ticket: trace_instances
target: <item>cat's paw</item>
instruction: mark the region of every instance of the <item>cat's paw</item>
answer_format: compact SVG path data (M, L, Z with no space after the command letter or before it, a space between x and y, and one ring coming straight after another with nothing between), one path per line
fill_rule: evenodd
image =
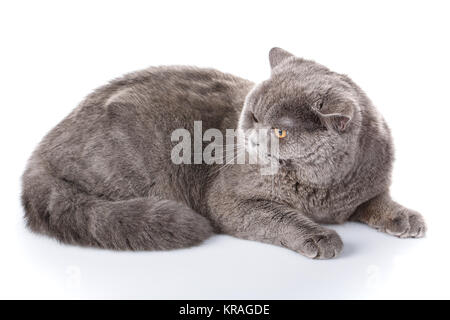
M427 228L423 218L420 214L412 210L404 208L393 217L386 221L386 223L384 227L384 231L389 234L402 238L421 238L425 236Z
M339 235L333 230L327 230L324 232L320 232L320 233L307 236L303 241L300 251L302 254L310 258L319 259L330 259L339 255L343 247L343 243Z

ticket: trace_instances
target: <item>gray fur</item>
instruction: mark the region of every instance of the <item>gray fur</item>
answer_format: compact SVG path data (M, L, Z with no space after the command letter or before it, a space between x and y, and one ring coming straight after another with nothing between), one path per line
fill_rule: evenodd
M146 250L179 248L197 244L215 232L287 247L311 258L332 258L342 250L342 242L337 233L318 223L341 223L349 219L362 222L399 237L422 237L425 233L425 223L420 215L393 202L388 195L393 158L393 148L389 129L363 91L346 76L335 73L314 62L298 58L279 48L273 48L269 54L272 71L271 78L256 86L246 80L214 70L189 67L157 67L126 75L94 91L66 118L47 135L33 154L24 175L22 200L28 225L32 230L47 234L67 243L123 250ZM280 152L276 155L261 155L280 167L276 175L260 175L259 165L208 165L204 164L176 165L171 162L170 155L174 144L170 139L172 131L181 127L192 131L194 121L203 121L203 129L216 128L225 133L225 129L239 127L249 134L256 128L282 128L288 130L288 136L280 141ZM267 141L255 141L261 145Z

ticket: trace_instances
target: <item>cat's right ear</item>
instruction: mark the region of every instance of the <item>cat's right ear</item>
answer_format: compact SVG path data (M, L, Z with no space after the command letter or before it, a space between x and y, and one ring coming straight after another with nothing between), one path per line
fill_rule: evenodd
M355 110L355 105L349 101L345 103L341 103L325 104L320 110L316 111L326 127L335 129L339 132L344 132L347 128L352 120Z
M275 47L271 49L269 53L269 57L270 65L272 69L276 67L278 65L283 61L289 58L295 56L283 49L276 47Z

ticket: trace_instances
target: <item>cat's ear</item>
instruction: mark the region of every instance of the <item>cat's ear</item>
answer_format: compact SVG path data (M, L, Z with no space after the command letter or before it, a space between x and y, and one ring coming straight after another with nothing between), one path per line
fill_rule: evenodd
M327 128L331 128L340 132L344 132L349 126L352 121L354 114L355 110L355 106L352 102L348 102L348 103L325 106L317 111L321 119Z
M270 65L272 69L286 59L295 56L287 51L277 47L275 47L271 49L269 53L269 57Z

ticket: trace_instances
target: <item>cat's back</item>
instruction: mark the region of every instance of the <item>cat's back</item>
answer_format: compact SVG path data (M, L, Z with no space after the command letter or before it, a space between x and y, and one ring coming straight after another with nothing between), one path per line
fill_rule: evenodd
M201 121L208 127L221 128L228 118L232 121L236 119L242 107L246 95L254 84L242 78L213 69L188 66L160 66L145 69L127 74L111 81L107 84L96 89L85 98L81 103L46 136L41 144L40 148L44 150L46 144L58 145L76 140L79 146L83 135L92 136L96 130L102 130L100 124L108 123L110 125L115 123L126 126L137 126L133 121L144 122L167 133L171 132L177 128L186 128L188 122ZM79 139L74 139L74 135Z
M174 106L191 105L195 102L202 104L209 104L214 105L215 103L232 105L236 101L241 101L246 95L253 84L249 81L239 77L210 68L201 68L190 66L161 66L152 67L139 71L130 73L111 81L106 85L101 87L88 96L84 104L94 103L106 106L112 103L130 103L150 107L161 105L167 107Z
M203 129L214 128L222 130L235 127L246 95L253 85L250 81L212 69L207 69L185 66L164 66L150 68L122 76L95 90L90 94L62 121L45 137L33 155L29 164L29 169L44 167L54 175L67 181L73 181L82 189L89 193L106 194L111 198L119 199L146 195L152 192L158 194L172 193L181 194L181 191L169 191L179 184L172 180L174 172L181 169L173 165L170 158L172 146L171 135L173 131L180 128L187 129L192 132L194 121L202 121ZM193 181L196 176L194 171L186 169L184 173L179 175L180 179Z
M139 71L130 73L115 79L93 91L80 104L59 126L64 126L65 132L73 130L78 134L91 127L97 121L106 117L117 119L132 125L132 123L127 122L127 117L133 117L139 114L140 118L155 124L167 134L178 128L186 128L187 122L202 121L205 127L221 129L225 128L233 128L247 94L254 84L242 78L210 68L201 68L190 66L161 66L159 67L152 67Z

